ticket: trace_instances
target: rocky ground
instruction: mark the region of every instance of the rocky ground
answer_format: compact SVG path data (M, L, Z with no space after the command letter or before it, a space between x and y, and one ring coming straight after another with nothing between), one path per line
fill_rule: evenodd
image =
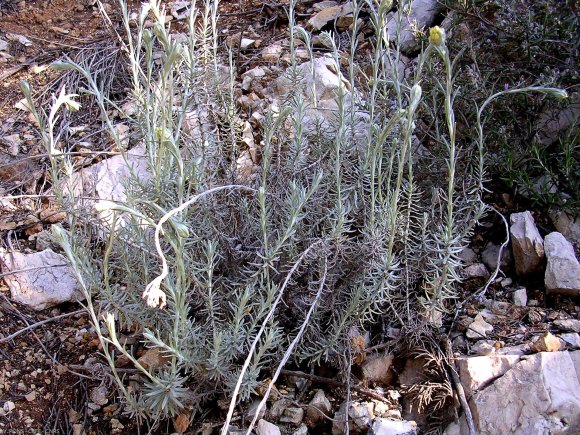
M532 210L525 202L515 202L509 192L497 191L486 199L498 213L489 215L462 256L464 263L464 291L457 315L441 324L441 336L449 339L448 357L456 371L441 379L444 364L431 355L395 355L380 346L363 347L356 369L359 383L348 386L334 378L334 373L288 371L254 431L259 435L273 434L344 433L347 416L350 433L394 434L422 433L436 426L426 415L438 415L447 434L470 434L469 424L475 425L477 433L500 434L580 433L580 267L577 257L580 240L580 221L557 211ZM40 102L53 90L58 76L48 65L65 54L73 58L87 49L96 54L114 46L94 1L0 1L0 75L2 83L0 106L0 217L1 244L0 319L0 433L11 430L44 433L136 433L140 422L127 417L99 352L99 343L83 309L74 301L78 294L76 282L64 258L46 237L51 225L64 218L50 203L33 197L14 199L8 196L43 192L46 167L36 129L22 101L18 81L25 79L37 90ZM256 168L256 141L265 110L272 108L289 84L282 76L289 62L287 27L283 5L273 2L242 0L221 3L223 42L238 56L237 103L244 116L244 139L248 149L236 163L244 178L251 178ZM85 175L83 189L104 199L123 194L115 189L128 169L120 156L105 159L82 153L112 149L91 118L90 110L74 120L77 130L68 129ZM353 23L349 1L304 1L298 8L298 20L316 35L323 29L335 28L340 35ZM340 75L323 55L329 51L323 39L316 40L318 59L302 67L307 80L316 80L321 103L338 88ZM446 11L434 1L415 0L412 19L421 27L452 24ZM202 426L183 414L161 429L161 433L213 433L220 427L223 410L210 411L216 426ZM401 74L410 74L420 42L408 26L401 40ZM156 366L162 357L141 347L136 333L121 337L145 365ZM169 2L168 9L176 35L183 30L187 2ZM234 419L234 426L245 427L257 409L256 401ZM304 63L309 58L305 50L298 48L298 56ZM120 362L120 369L130 377L133 369ZM360 55L363 59L370 44L362 42ZM122 93L123 82L112 84L113 91ZM93 183L103 176L110 177L111 183ZM139 167L137 151L128 158ZM119 115L117 129L124 131L123 120ZM115 68L114 63L105 63L102 68ZM388 331L394 339L401 331ZM560 126L549 133L557 136Z

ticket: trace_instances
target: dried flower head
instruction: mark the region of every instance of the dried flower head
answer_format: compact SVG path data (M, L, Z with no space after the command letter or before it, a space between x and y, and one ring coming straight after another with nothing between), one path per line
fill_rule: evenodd
M158 307L162 310L166 304L166 295L160 288L163 277L159 276L148 284L145 290L142 295L143 299L145 299L148 306L152 308Z

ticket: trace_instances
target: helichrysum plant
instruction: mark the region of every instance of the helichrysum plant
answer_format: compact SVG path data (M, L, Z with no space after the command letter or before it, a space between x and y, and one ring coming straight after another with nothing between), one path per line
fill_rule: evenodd
M456 142L454 70L442 28L430 29L429 44L420 56L413 78L399 77L396 65L400 56L383 30L392 2L352 1L357 17L364 3L370 10L375 33L370 75L364 76L356 65L359 25L354 24L349 67L338 90L331 135L320 129L305 128L306 109L317 104L306 99L292 38L300 38L312 54L310 35L294 24L294 0L290 2L291 60L288 73L296 83L277 112L265 112L259 165L250 180L241 178L236 161L245 150L240 131L241 119L235 108L232 56L225 67L217 51L217 0L191 4L188 39L176 41L167 29L164 12L158 0L144 4L133 28L125 2L119 1L126 33L121 39L126 53L132 83L131 100L138 110L130 119L131 130L142 141L152 176L147 182L131 174L124 183L127 200L113 207L114 221L100 221L70 190L58 188L70 173L71 163L52 149L50 118L47 125L43 113L35 112L51 155L53 186L62 205L70 212L67 225L55 227L55 233L76 272L104 355L131 413L155 423L185 411L200 412L208 401L225 396L231 401L229 417L237 403L255 395L268 373L293 355L296 362L343 364L353 348L353 331L362 331L381 319L387 326L440 325L441 314L452 308L459 280L459 253L484 210L481 198L485 174L482 120L477 118L481 141L475 146ZM430 178L416 176L420 162L414 147L416 123L421 115L434 114L437 138L445 151L432 163L441 172ZM93 95L119 151L126 154L109 114L115 103L107 98L89 72L66 58L57 68L77 70L85 79L83 91ZM162 366L145 368L118 337L120 332L135 331L147 347L159 349L164 357ZM122 355L138 369L139 388L129 387L115 367L115 359ZM435 92L422 88L425 76L437 70L432 65L442 66L442 76L430 77L438 83ZM460 170L457 162L468 154L473 160ZM56 112L64 97L74 107L74 97L62 94L55 107ZM340 72L340 51L334 45L333 58ZM356 123L363 115L366 121L362 130ZM323 35L334 44L334 34ZM428 90L434 101L424 99Z

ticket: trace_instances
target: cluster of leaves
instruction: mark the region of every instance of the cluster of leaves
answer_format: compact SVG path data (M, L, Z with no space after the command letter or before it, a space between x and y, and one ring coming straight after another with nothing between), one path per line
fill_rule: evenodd
M508 0L483 2L471 0L451 0L446 3L455 12L454 35L449 47L454 53L465 52L458 81L466 100L482 101L488 95L499 90L543 83L568 90L573 97L562 102L529 95L516 95L493 105L493 113L487 118L489 161L492 175L516 194L538 206L548 208L553 206L564 207L573 213L580 212L580 199L578 195L580 156L578 118L568 121L557 137L547 140L541 137L546 124L542 122L542 114L554 114L553 119L547 119L547 130L558 131L554 126L561 122L557 111L567 109L578 115L578 95L576 89L579 77L578 63L580 51L580 40L576 37L580 31L580 19L576 2L555 0L525 1ZM469 107L460 107L467 125L473 122L473 110ZM466 130L464 140L471 140Z

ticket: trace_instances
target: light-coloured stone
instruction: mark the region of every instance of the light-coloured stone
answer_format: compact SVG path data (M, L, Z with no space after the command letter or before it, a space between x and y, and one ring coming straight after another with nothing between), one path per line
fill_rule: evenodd
M368 358L363 364L361 368L362 370L362 377L365 382L375 384L388 385L392 382L393 376L392 364L394 359L393 355L376 355Z
M7 51L8 49L8 42L2 39L0 39L0 51Z
M523 344L511 346L504 347L496 350L496 355L517 355L521 356L530 353L530 349L531 345L528 343L523 343Z
M459 422L453 422L448 425L446 429L444 430L443 435L462 435L461 430L461 426Z
M463 272L464 277L468 279L474 279L479 278L487 280L490 276L489 272L484 264L480 263L476 263L469 266L464 269Z
M288 72L280 76L273 84L270 96L276 105L283 100L290 91L295 92L298 88L302 93L306 108L302 120L303 133L307 138L320 132L319 125L324 125L324 133L330 140L335 138L336 113L338 109L337 97L340 91L344 93L344 105L348 108L353 98L358 100L359 94L351 88L351 84L342 74L334 59L328 56L323 56L297 66L298 72L303 79L299 85L292 79ZM367 113L360 111L355 111L353 122L353 138L357 145L366 147L369 131L369 117ZM307 139L304 145L307 149Z
M125 152L125 156L119 155L104 160L92 166L86 167L75 173L67 183L67 187L72 186L74 193L78 198L80 204L92 207L105 224L112 224L114 214L113 209L119 204L127 200L125 185L132 180L144 183L152 178L144 144ZM83 198L94 198L89 201Z
M307 421L311 424L315 424L321 420L325 419L325 416L330 416L331 409L331 405L328 399L327 399L323 390L320 389L319 388L310 402L308 407L306 411L306 415Z
M303 419L304 415L304 409L297 407L290 407L285 409L280 419L280 422L292 424L297 425L301 423Z
M11 293L12 299L36 310L50 308L65 302L84 300L74 273L68 265L68 261L63 255L56 253L49 248L41 252L26 254L17 252L9 253L0 251L0 261L3 273L14 272L22 269L22 272L6 275L4 279Z
M512 300L514 304L514 305L521 306L523 307L527 305L527 291L525 287L521 287L517 289L512 293Z
M246 92L250 90L252 83L252 78L249 76L245 76L242 81L241 87L243 91L247 91Z
M7 39L12 41L16 41L25 46L28 47L32 46L33 44L25 35L15 34L9 33L5 35Z
M576 372L578 380L580 381L580 351L572 351L574 352L569 352L569 356L570 356Z
M348 14L352 14L353 10L353 5L349 2L343 5L341 5L328 7L321 10L309 19L306 27L310 30L319 31L328 24L332 24L333 21Z
M560 329L564 331L579 333L580 333L580 320L574 319L560 319L554 321L554 325L558 327Z
M1 138L0 141L7 149L8 154L12 156L16 156L19 154L21 145L22 145L22 141L19 134L11 134L13 135L8 135Z
M12 412L16 407L13 401L5 401L3 405L2 410L4 414L5 415L6 415Z
M502 287L502 288L506 288L512 285L513 284L513 280L512 279L508 277L509 278L505 278L501 279L500 283Z
M259 66L256 67L251 69L247 71L242 74L242 78L249 77L252 79L256 78L260 78L266 76L266 70L263 68Z
M462 386L465 390L467 397L469 397L477 391L486 387L513 367L520 359L520 355L487 355L489 356L461 357L456 360L457 368L458 366Z
M554 210L550 212L550 217L557 231L561 233L567 240L576 245L580 245L580 215L575 217L570 213L565 211L559 210Z
M285 398L281 398L280 400L273 402L268 414L270 420L277 421L281 417L285 410L285 409L289 407L292 403L289 399Z
M319 2L318 2L313 5L313 9L318 12L323 10L324 9L336 6L338 5L338 2L333 0L324 0Z
M529 211L518 213L513 213L510 218L511 223L510 230L513 254L515 261L515 267L518 275L527 275L539 271L542 267L545 256L544 251L543 240L535 224L534 218Z
M546 289L549 294L555 293L576 296L580 295L580 265L576 259L573 246L565 239L563 235L557 232L554 232L547 235L545 239L544 247L547 259L547 266L545 276L545 283Z
M282 46L279 44L273 44L268 46L263 49L261 54L264 61L268 63L277 63L280 58L282 54L283 50Z
M386 415L390 410L390 406L386 403L382 401L375 400L374 403L374 412L375 416L383 417L387 416Z
M274 424L262 419L260 419L256 427L256 434L259 435L281 435L281 431L280 431L279 427Z
M249 405L247 413L248 417L248 418L252 419L256 416L256 412L261 402L260 400L255 400ZM267 410L267 406L263 406L260 412L258 419L263 419Z
M478 313L474 320L469 326L466 333L466 336L471 339L481 339L486 337L488 333L493 331L493 326L485 321L481 313Z
M248 38L242 38L240 44L240 49L243 50L245 50L254 47L256 40Z
M551 353L540 353L526 357L516 364L501 377L486 388L473 394L470 403L475 422L478 426L478 434L485 435L510 434L519 435L569 433L578 433L580 421L580 386L572 358L568 352L555 352ZM461 433L468 433L467 428L463 425Z
M418 433L418 429L416 423L403 420L397 420L385 418L375 418L372 425L369 435L413 435Z
M547 332L544 334L531 345L531 350L534 352L556 352L562 350L565 346L560 339L549 332Z
M125 427L118 419L112 418L110 421L112 434L115 434L122 433Z
M342 75L333 58L329 56L323 56L302 64L297 67L299 75L303 77L304 91L303 95L307 101L311 102L315 106L327 109L334 109L338 106L336 100L338 93L338 89L342 86L346 93L350 92L350 84L346 78ZM296 84L286 73L275 81L273 89L276 97L282 97L290 91L295 89Z
M475 354L475 355L484 356L490 355L494 353L496 349L495 350L494 344L495 342L491 340L478 340L471 348L471 352Z
M564 341L567 347L573 349L580 349L580 335L577 333L564 333L559 335L559 338Z
M374 404L371 402L353 402L349 402L348 421L349 433L354 435L357 434L366 434L370 427L372 420L374 417ZM333 435L341 435L345 434L345 427L346 407L347 403L346 401L341 404L333 419L332 432Z
M308 435L308 429L307 425L303 423L291 434L294 435Z
M420 48L414 34L414 29L428 28L432 25L435 18L442 9L442 4L436 0L414 0L410 3L411 9L410 14L402 16L401 29L399 40L399 46L402 52L406 54L411 54ZM387 24L386 29L390 40L395 42L397 35L398 22L396 14L392 14L390 19Z

